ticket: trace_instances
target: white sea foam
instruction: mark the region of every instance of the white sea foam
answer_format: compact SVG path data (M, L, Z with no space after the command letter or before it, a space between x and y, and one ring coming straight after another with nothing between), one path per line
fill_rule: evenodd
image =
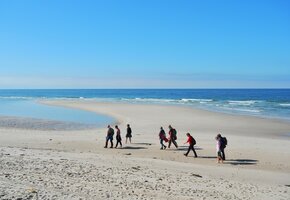
M0 99L7 99L14 100L12 99L17 100L28 100L35 99L35 97L31 97L19 96L2 96L4 97L0 97Z
M214 101L212 100L214 99L182 99L177 102L185 104L184 103L190 103L188 104L193 103L197 104L195 103L206 104Z
M285 107L290 107L290 103L282 103L278 105Z
M225 109L233 111L247 112L254 113L259 113L262 111L260 110L254 109L250 109L236 108L223 107L223 109Z
M235 101L236 100L230 100L227 102L231 105L243 105L247 106L248 105L252 105L258 102L260 101L252 100L237 101L239 100Z

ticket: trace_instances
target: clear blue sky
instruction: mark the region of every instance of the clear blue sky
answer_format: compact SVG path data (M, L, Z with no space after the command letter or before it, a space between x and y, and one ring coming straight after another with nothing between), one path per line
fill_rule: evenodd
M130 0L102 0L98 1L50 0L43 1L19 0L0 0L0 88L226 88L270 88L277 87L290 88L290 1L286 0L187 0Z

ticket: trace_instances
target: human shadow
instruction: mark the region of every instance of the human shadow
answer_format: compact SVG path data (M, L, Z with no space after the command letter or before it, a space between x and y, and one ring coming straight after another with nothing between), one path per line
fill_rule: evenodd
M256 165L258 162L258 160L250 159L229 159L224 162L225 164L238 165Z
M216 159L218 157L214 156L198 156L199 158L210 159Z
M149 149L145 147L128 146L125 147L122 147L122 149L136 150L145 149Z
M176 149L173 150L180 151L187 151L188 150L188 146L180 146ZM204 150L200 147L194 147L195 150ZM175 148L174 145L173 147Z
M151 146L153 144L151 143L134 143L132 144L139 145L144 145Z

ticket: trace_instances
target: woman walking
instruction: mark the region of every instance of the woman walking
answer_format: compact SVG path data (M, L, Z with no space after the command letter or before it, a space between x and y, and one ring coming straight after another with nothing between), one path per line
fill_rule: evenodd
M121 136L121 132L117 125L115 126L116 132L116 138L117 142L115 148L119 147L118 146L119 143L121 148L122 148L122 144L121 140L122 142Z
M219 162L223 163L222 152L222 146L221 135L218 134L215 139L216 139L216 144L217 158L217 163L221 163Z
M161 150L166 149L166 145L163 144L164 140L166 142L168 142L168 139L166 138L166 134L163 128L163 127L160 128L159 137L161 146L160 150L161 148Z
M128 138L131 145L132 131L132 130L129 123L128 125L127 123L127 128L126 141L126 145L127 143Z

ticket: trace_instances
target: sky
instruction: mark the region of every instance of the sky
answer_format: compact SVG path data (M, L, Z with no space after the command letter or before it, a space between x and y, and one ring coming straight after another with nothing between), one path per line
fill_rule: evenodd
M78 0L18 0L0 0L0 88L4 89L21 88L290 88L290 1L286 0L146 0Z

